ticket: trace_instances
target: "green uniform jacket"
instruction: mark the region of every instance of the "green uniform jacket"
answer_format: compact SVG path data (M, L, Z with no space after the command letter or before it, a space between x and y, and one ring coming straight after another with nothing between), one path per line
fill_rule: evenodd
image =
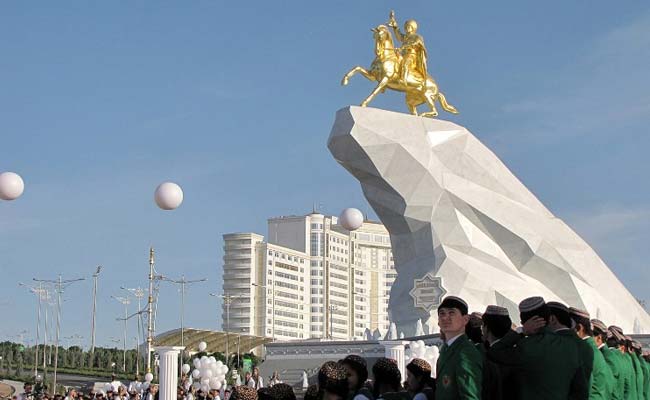
M501 389L502 399L513 400L519 400L519 390L518 371L516 366L517 348L518 343L522 337L516 332L510 331L498 341L492 344L486 351L486 357L487 361L494 363L498 368L499 385Z
M650 371L646 362L642 357L635 353L634 355L637 359L639 363L640 369L643 375L643 394L639 393L641 399L646 400L648 399L650 386Z
M515 398L527 400L565 400L569 399L586 400L589 396L589 390L588 379L585 377L581 358L575 338L564 335L559 335L546 330L539 333L521 338L512 352L492 353L498 363L516 368L518 394Z
M437 363L436 387L435 396L435 400L460 400L481 399L482 385L482 358L479 352L474 345L469 340L464 334L459 337L449 346L443 345Z
M615 384L613 373L608 366L602 354L599 350L593 338L590 337L584 340L591 347L593 354L593 366L591 384L589 396L590 400L596 399L601 400L611 400Z
M612 374L613 381L614 385L611 397L612 400L625 400L625 392L624 379L621 375L621 360L617 357L616 353L618 350L609 348L605 345L600 348L600 351Z
M628 353L628 355L631 359L633 364L635 377L636 377L636 381L637 397L640 400L645 400L644 393L644 372L637 356L635 353Z
M625 359L625 364L629 378L630 385L628 394L625 400L638 400L639 398L637 388L637 382L636 373L632 359L631 355L628 353L624 353L626 354L622 354L624 361Z
M578 337L574 331L567 328L557 331L556 334L567 337L574 341L577 345L580 358L580 363L583 370L584 374L588 381L588 387L592 387L592 381L593 377L592 374L594 359L594 353L590 345L584 340Z

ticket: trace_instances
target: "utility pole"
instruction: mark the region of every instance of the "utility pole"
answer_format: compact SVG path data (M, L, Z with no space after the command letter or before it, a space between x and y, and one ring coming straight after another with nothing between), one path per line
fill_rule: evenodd
M127 338L128 318L128 305L130 304L130 300L127 295L127 297L122 297L110 296L119 302L124 305L124 319L123 342L123 371L126 372L126 342ZM119 318L116 320L120 320Z
M39 282L38 287L32 287L19 282L19 286L27 287L31 293L36 294L38 298L37 305L37 316L36 337L36 341L34 363L34 377L38 376L39 347L40 335L41 306L41 301L43 294L45 290L43 286L42 282ZM45 354L45 343L43 351Z
M96 301L98 282L98 278L102 268L102 266L98 266L95 273L92 275L93 279L93 301L92 312L91 335L91 343L90 352L93 353L95 348L95 342L96 334L95 336L96 326Z
M229 336L230 324L229 320L230 312L230 306L232 302L232 299L237 299L242 298L245 296L225 295L227 294L219 295L215 293L210 293L210 296L222 298L226 307L226 323L227 329L222 326L222 330L226 333L226 345L225 350L226 360L226 364L228 363L229 355Z
M195 283L203 282L207 281L207 278L204 278L192 280L187 280L183 274L180 280L174 280L166 277L162 277L162 281L166 281L171 283L180 285L181 299L181 311L180 315L181 335L181 347L184 347L184 319L185 299L185 295L186 287ZM180 362L179 366L183 366L185 349L183 349L180 354Z
M138 308L136 314L133 314L138 316L138 322L136 339L137 343L136 348L136 375L139 375L139 362L141 353L140 348L141 341L140 337L142 329L142 324L141 315L143 312L141 305L141 301L144 297L145 293L144 289L140 287L134 288L128 288L121 285L121 289L125 290L132 294L137 299L138 303ZM134 315L127 317L130 318Z
M58 362L58 353L60 333L61 311L61 296L65 288L66 288L73 283L84 280L84 278L73 279L67 280L63 280L60 273L57 280L42 280L34 278L33 280L39 282L47 283L55 285L55 289L57 294L57 302L56 300L57 308L56 326L55 345L54 366L53 387L53 393L56 393L57 376Z
M151 366L151 356L153 344L153 320L154 276L155 267L154 250L151 246L149 257L149 287L147 305L147 316L148 320L147 331L147 344L146 367L146 372L149 373L152 371Z

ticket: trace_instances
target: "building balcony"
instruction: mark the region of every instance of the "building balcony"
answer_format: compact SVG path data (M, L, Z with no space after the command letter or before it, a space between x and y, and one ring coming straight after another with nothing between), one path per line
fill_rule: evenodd
M238 282L234 281L224 280L223 287L224 291L227 291L231 289L246 289L250 290L251 285L250 281L244 282Z

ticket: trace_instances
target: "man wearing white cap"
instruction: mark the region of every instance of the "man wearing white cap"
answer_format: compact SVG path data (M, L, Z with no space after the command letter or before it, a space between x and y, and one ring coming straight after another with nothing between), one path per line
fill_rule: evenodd
M590 394L589 399L611 400L614 387L613 382L610 378L614 375L608 366L593 337L593 332L589 312L572 307L569 310L570 316L574 324L574 329L578 337L585 343L587 343L593 354L593 367L590 382Z
M512 322L511 320L507 308L489 304L482 316L483 326L483 335L488 345L485 354L488 361L496 365L498 373L496 374L498 382L497 386L503 399L517 399L517 377L515 368L500 361L505 360L509 360L509 364L513 364L515 359L516 347L520 339L520 335L512 329Z
M588 383L580 364L580 358L575 342L565 337L557 335L543 328L544 324L548 324L550 315L549 309L542 297L532 297L523 300L519 305L521 324L528 327L531 322L538 327L530 332L527 328L527 333L519 342L515 349L514 357L503 359L503 363L507 365L514 365L518 370L519 383L517 399L534 400L558 400L575 399L584 400L588 399Z

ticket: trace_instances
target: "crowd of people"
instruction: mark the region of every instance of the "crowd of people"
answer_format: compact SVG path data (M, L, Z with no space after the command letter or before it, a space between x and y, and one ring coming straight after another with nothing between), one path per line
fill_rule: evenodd
M650 400L650 354L643 352L641 344L628 336L618 326L607 326L603 321L592 319L587 312L558 302L546 302L540 297L529 297L519 304L520 327L515 327L506 308L494 305L489 305L483 313L469 313L467 302L455 296L446 296L437 310L442 343L435 367L422 359L414 358L406 365L404 377L396 361L388 358L379 358L369 370L367 361L359 355L350 355L340 361L328 361L321 366L315 384L302 393L305 400L454 400L458 399L511 400L584 400L588 399L617 400ZM296 394L291 386L282 382L276 371L266 387L258 369L254 368L239 385L204 392L182 382L178 388L177 400L296 400ZM72 389L66 396L54 395L52 400L158 400L157 385L152 384L142 392L122 386L108 392L82 394ZM26 386L26 393L13 400L34 400L30 386ZM50 400L47 394L36 400Z
M436 366L416 357L406 365L404 377L395 360L380 357L370 369L366 360L358 355L350 355L340 361L329 361L323 364L318 373L318 383L309 387L303 395L305 400L467 400L473 399L496 400L584 400L591 399L614 400L650 400L650 355L642 352L642 345L629 337L618 326L608 326L602 321L593 318L585 311L556 302L546 302L540 297L533 297L523 300L519 305L520 327L514 325L507 308L490 304L483 313L469 313L467 302L460 298L448 295L438 307L438 322L443 343ZM296 396L291 386L282 383L266 389L256 372L244 384L233 388L228 400L295 400Z
M310 388L305 396L305 400L368 400L381 399L448 400L465 399L544 400L591 399L614 400L650 400L650 355L642 352L642 345L629 337L618 326L608 326L602 321L593 318L585 311L556 302L546 302L540 297L527 298L519 304L520 327L516 328L506 308L490 304L483 313L468 313L468 305L463 299L448 295L438 308L438 322L443 342L436 367L424 360L415 358L406 367L406 377L402 376L396 362L386 358L378 359L372 368L372 379L368 381L368 369L363 358L352 355L338 362L327 362L320 368L318 385Z

